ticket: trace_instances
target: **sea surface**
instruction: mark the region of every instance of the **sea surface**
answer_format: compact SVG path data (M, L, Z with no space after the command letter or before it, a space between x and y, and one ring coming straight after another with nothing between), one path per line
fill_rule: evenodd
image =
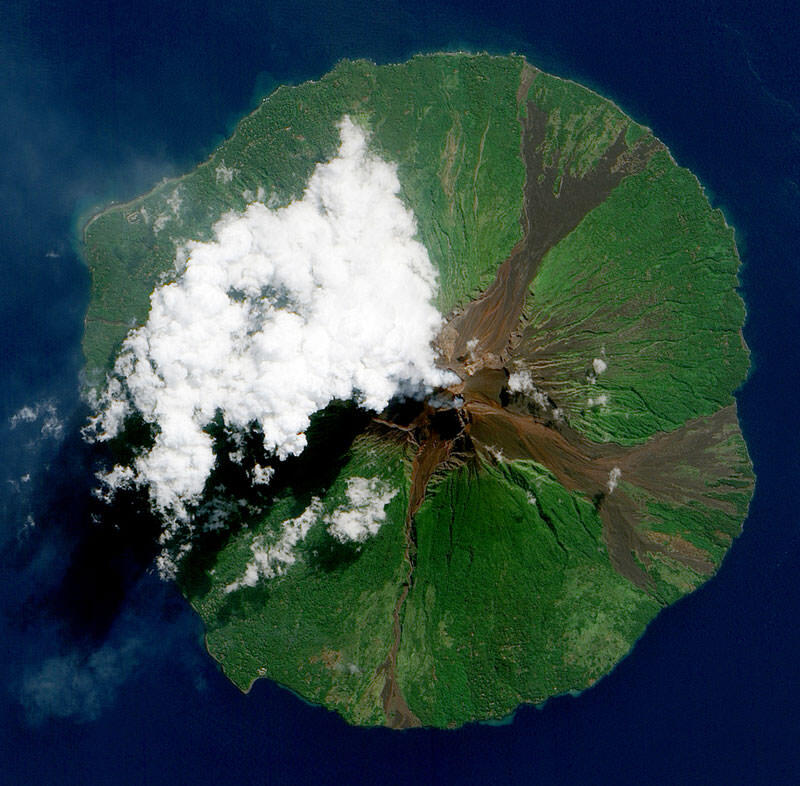
M800 515L800 400L800 68L795 49L800 36L799 7L791 2L620 2L614 3L386 1L247 2L21 0L0 8L0 772L1 784L515 783L718 784L796 783L800 777ZM203 648L201 624L174 589L151 573L149 536L96 523L90 499L93 457L78 435L86 414L79 397L82 323L88 297L88 274L76 251L81 219L97 203L126 199L202 160L275 85L318 77L344 56L396 62L415 52L444 49L523 52L536 65L593 87L653 129L681 164L693 169L733 226L744 262L741 287L749 312L744 334L753 354L753 373L738 395L742 425L759 478L749 517L717 576L700 590L663 612L616 670L580 697L559 697L542 708L523 707L507 725L403 733L348 728L338 717L262 680L244 697L223 677Z

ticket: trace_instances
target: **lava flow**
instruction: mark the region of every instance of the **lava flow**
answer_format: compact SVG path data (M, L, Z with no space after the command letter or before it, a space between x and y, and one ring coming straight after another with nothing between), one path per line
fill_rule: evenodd
M508 383L511 369L525 368L525 356L517 354L523 312L531 284L547 251L573 230L587 213L603 202L624 177L642 170L661 144L652 138L628 147L621 131L590 172L579 175L561 173L543 157L547 115L529 102L523 117L521 150L527 173L521 222L522 238L499 268L495 279L482 295L451 315L436 340L440 365L456 374L460 381L446 390L438 390L424 402L407 401L392 407L374 420L374 428L383 436L406 440L414 454L405 527L407 573L394 612L394 635L391 650L378 671L384 676L383 702L388 725L399 727L418 725L397 684L395 669L402 631L402 606L413 586L416 551L415 515L424 501L431 477L472 460L484 465L498 460L532 460L547 470L569 491L583 496L593 504L602 522L604 539L613 567L638 587L655 594L654 584L646 572L653 554L662 553L704 575L713 572L713 563L706 553L681 538L650 532L643 525L647 496L675 504L701 502L705 506L728 510L730 503L708 494L707 480L723 480L731 475L727 436L737 423L735 404L710 415L692 420L673 432L656 435L643 444L627 447L613 443L595 444L570 427L553 398L542 408L511 394ZM544 391L554 389L549 380L531 380Z

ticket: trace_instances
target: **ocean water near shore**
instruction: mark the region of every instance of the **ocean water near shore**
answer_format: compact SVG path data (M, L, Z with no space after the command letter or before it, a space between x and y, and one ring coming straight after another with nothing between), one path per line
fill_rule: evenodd
M785 782L800 764L797 673L800 537L793 493L800 468L797 412L800 214L800 76L793 56L800 15L777 4L700 3L689 6L623 2L612 8L567 10L554 3L359 3L140 3L61 3L22 2L0 12L0 94L5 108L0 125L1 328L0 491L0 642L0 783L330 782L653 783ZM260 682L244 697L221 675L203 649L201 624L175 590L148 570L151 548L148 531L132 537L128 521L112 532L92 524L92 452L80 441L80 343L89 277L75 251L79 219L91 205L130 197L202 160L273 85L321 76L342 56L397 62L415 52L455 48L523 53L536 65L594 88L653 129L681 164L693 169L737 231L754 369L739 396L741 418L758 479L750 517L717 576L700 590L662 613L618 669L581 696L555 698L542 709L521 708L510 725L402 733L348 728L334 713L305 704L273 683Z

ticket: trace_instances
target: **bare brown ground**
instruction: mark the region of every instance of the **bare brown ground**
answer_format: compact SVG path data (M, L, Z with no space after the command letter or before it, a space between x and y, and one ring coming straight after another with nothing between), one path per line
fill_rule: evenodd
M587 440L575 432L546 425L529 416L512 413L497 403L481 397L464 403L469 416L468 433L473 443L490 455L500 451L506 459L530 459L547 468L566 489L580 493L593 502L603 523L603 532L610 558L616 570L641 588L651 588L651 582L640 564L649 565L649 554L663 554L702 574L710 574L715 567L708 555L679 537L668 537L648 531L642 526L646 515L645 501L630 494L626 489L629 483L655 499L681 506L693 502L734 513L733 505L708 494L712 483L723 484L731 475L735 459L726 448L731 430L737 427L736 407L731 405L709 416L692 420L676 431L657 435L642 445L626 447L611 443L601 445ZM613 470L618 470L625 487L610 488L609 481Z
M408 570L393 612L393 638L391 647L386 659L376 673L384 675L384 686L381 693L387 726L398 729L420 726L420 721L408 706L396 679L396 662L402 634L401 611L413 583L413 575L416 562L416 538L414 518L424 500L427 487L431 477L438 467L448 459L455 440L443 437L437 427L434 411L427 405L410 426L396 426L382 419L376 419L376 423L405 432L417 446L417 451L412 463L411 482L408 507L404 524L405 544L404 555Z
M735 406L728 407L709 417L692 420L673 433L656 436L645 444L629 448L590 442L562 422L545 421L504 406L508 375L504 366L519 336L520 323L529 287L546 252L574 229L588 212L604 201L624 177L642 170L660 143L647 136L628 149L622 130L592 170L582 176L564 176L557 195L553 189L558 167L545 164L543 153L547 116L530 102L522 123L522 152L527 174L521 223L524 236L498 270L496 278L484 293L450 318L437 340L442 365L457 373L462 381L448 392L463 399L461 406L438 411L426 404L409 423L376 417L374 426L386 436L407 441L415 451L405 529L407 574L393 612L393 643L379 671L385 678L382 696L387 725L400 729L420 724L408 706L397 681L396 664L402 633L402 608L413 585L416 551L415 516L424 499L429 482L438 468L455 464L467 453L532 460L547 468L566 489L582 494L594 504L603 524L603 534L612 564L618 572L643 589L652 589L652 582L645 570L653 553L670 557L702 574L712 573L714 566L707 554L679 536L648 532L643 526L645 494L677 505L697 500L710 507L726 505L707 494L707 483L728 478L730 462L725 447L730 430L737 427ZM536 70L524 68L517 99L521 102L526 96ZM618 469L625 486L609 484L611 472ZM638 487L636 499L626 488Z
M593 170L581 177L565 175L557 194L553 191L559 169L545 164L543 150L548 115L529 102L525 117L521 119L522 131L521 151L527 174L524 190L523 213L520 220L524 236L500 267L495 280L481 296L470 303L445 326L439 345L445 350L444 362L463 377L469 375L471 358L480 357L487 359L485 365L501 366L519 324L529 287L545 254L576 227L587 213L603 202L625 176L641 171L660 144L651 138L643 140L632 148L626 147L624 129L605 152ZM470 353L467 341L479 340Z

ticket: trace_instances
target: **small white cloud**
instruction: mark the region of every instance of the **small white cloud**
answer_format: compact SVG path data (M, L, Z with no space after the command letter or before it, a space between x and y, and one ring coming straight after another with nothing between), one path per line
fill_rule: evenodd
M158 215L153 224L153 230L155 234L158 234L166 225L172 218L168 213L163 213Z
M594 358L592 362L592 366L595 374L599 376L601 374L606 371L607 367L608 367L606 361L601 358Z
M93 491L94 496L108 504L112 501L117 491L122 489L129 488L136 484L137 479L133 468L116 465L113 469L107 472L98 472L95 476L100 484Z
M11 417L9 423L11 428L14 429L19 423L26 422L32 422L38 418L38 404L36 407L24 406Z
M397 489L389 488L377 478L350 477L347 481L346 496L349 504L338 508L326 517L329 533L342 542L355 541L360 542L377 533L386 517L385 508L398 493Z
M587 404L590 408L597 407L605 407L608 402L608 398L607 394L601 394L596 397L587 399Z
M619 467L615 467L610 471L608 480L606 485L608 490L609 494L613 493L617 486L622 473Z
M175 217L179 216L183 200L180 187L177 187L166 200L166 202Z
M224 160L215 168L216 184L226 184L232 182L233 178L237 175L239 171L238 169L226 166Z
M514 371L509 376L508 382L509 390L513 393L519 393L530 397L540 407L545 410L549 408L549 402L546 394L535 385L531 374L528 370Z
M274 468L270 467L263 467L259 464L255 464L251 473L251 480L254 485L267 485L272 478L275 472Z
M284 521L281 525L281 535L276 542L268 544L262 536L256 537L251 545L253 558L247 565L243 576L225 587L225 592L229 593L244 587L254 587L260 579L283 575L296 560L294 551L297 544L304 539L312 525L317 521L322 511L321 501L315 497L307 508L298 517Z
M11 429L15 429L21 424L33 423L41 420L40 434L44 437L59 440L63 435L64 426L58 414L55 404L51 401L42 401L33 406L24 406L9 419L9 425Z
M204 532L211 532L221 530L226 528L231 517L239 512L241 508L246 506L246 502L229 500L214 496L198 510L199 517L202 518L203 524L202 528Z
M225 592L229 593L244 587L254 587L261 579L269 579L283 575L296 561L296 547L306 536L313 525L320 521L326 526L329 533L341 542L362 542L377 533L386 517L385 508L398 493L397 489L390 488L378 478L351 477L347 479L346 503L337 507L333 512L323 515L323 505L319 498L314 497L309 505L298 517L283 521L280 526L280 534L276 541L270 542L263 536L257 536L250 547L253 556L240 578L226 586Z
M255 191L248 189L243 190L242 197L247 204L254 202L261 202L266 203L269 208L274 209L278 204L278 198L273 192L268 201L266 192L263 186L258 186L257 190Z

